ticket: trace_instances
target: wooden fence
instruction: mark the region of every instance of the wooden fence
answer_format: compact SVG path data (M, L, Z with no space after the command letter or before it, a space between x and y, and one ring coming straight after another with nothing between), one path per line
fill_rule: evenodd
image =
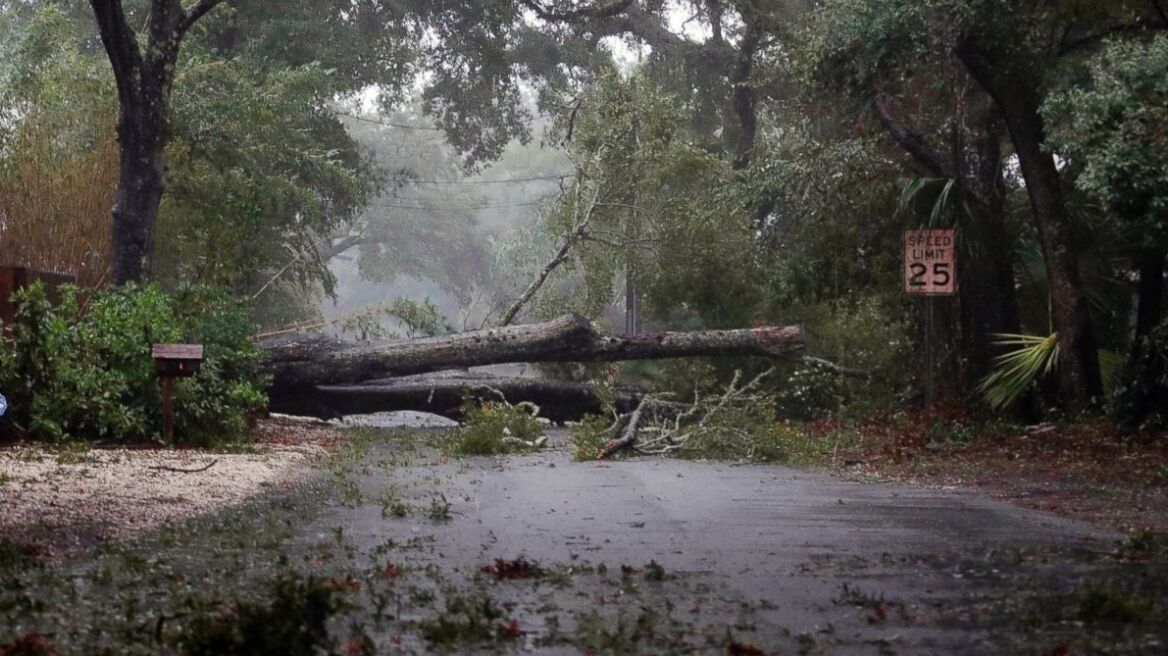
M75 277L71 275L38 271L16 266L0 266L0 324L7 326L15 322L17 308L16 303L11 299L14 293L38 281L43 283L52 297L52 292L61 285L75 283Z

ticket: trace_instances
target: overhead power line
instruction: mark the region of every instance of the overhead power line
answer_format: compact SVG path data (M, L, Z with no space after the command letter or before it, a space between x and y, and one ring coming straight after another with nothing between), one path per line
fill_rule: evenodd
M436 206L404 205L385 203L374 203L367 206L370 208L395 209L402 209L424 211L468 211L512 208L536 206L543 203L539 201L531 202L491 205L467 206Z
M395 183L408 184L458 185L463 184L501 184L522 183L546 181L561 181L566 179L575 177L575 174L562 174L564 175L546 176L537 176L518 178L475 180L424 180L404 178L394 180Z
M329 108L329 111L339 116L343 116L358 121L396 128L426 131L443 131L443 129L438 127L413 125L359 116L346 112Z

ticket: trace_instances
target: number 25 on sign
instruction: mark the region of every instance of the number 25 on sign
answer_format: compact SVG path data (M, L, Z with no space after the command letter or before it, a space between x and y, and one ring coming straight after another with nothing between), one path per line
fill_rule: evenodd
M904 269L905 291L911 294L932 295L953 295L956 291L956 266L954 229L937 229L935 230L909 230L904 232Z

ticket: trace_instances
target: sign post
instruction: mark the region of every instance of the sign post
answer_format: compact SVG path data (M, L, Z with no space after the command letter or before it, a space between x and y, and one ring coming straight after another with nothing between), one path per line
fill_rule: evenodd
M199 370L204 357L204 350L202 344L153 344L152 355L161 384L163 401L164 438L167 442L173 444L174 437L173 431L174 378L194 376Z
M933 345L933 296L955 296L957 268L955 250L956 242L954 229L928 229L924 230L907 230L904 234L904 289L909 294L926 296L926 326L925 333L927 366L925 395L927 408L932 411L934 394L932 378L934 360Z

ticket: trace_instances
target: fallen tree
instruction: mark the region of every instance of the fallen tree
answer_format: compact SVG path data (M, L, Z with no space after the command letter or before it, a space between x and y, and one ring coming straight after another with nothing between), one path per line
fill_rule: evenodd
M430 413L458 421L463 419L463 403L469 397L487 400L534 404L540 409L539 416L558 423L578 420L588 414L600 414L605 407L594 385L583 383L532 378L478 375L467 372L452 376L419 375L355 385L327 385L272 390L270 409L275 412L328 419L352 415L407 410ZM645 397L645 393L632 389L616 389L613 401L617 412L630 412ZM681 404L654 401L648 410L656 417L674 413Z
M540 379L485 377L468 374L453 376L418 376L427 373L495 364L541 362L595 362L709 356L717 357L736 356L789 357L802 349L804 341L800 327L774 326L745 329L650 333L627 336L602 335L580 315L567 315L545 323L512 326L404 341L360 343L346 342L318 334L278 335L261 340L273 382L270 392L272 411L325 418L398 410L415 410L460 419L461 405L467 394L489 399L488 391L513 403L528 402L541 406L541 416L554 421L572 420L600 411L602 405L592 385ZM644 395L626 389L615 396L616 411L629 413L639 405ZM668 415L670 404L656 401L645 414Z
M798 351L805 345L801 328L793 326L773 326L731 330L709 330L689 332L661 332L622 336L606 336L595 330L587 319L578 315L567 315L548 322L479 330L406 341L358 343L346 342L321 335L301 334L275 336L261 341L261 346L267 353L267 368L272 375L274 389L313 386L354 384L373 380L493 364L537 362L597 362L707 356L753 356L782 357Z

